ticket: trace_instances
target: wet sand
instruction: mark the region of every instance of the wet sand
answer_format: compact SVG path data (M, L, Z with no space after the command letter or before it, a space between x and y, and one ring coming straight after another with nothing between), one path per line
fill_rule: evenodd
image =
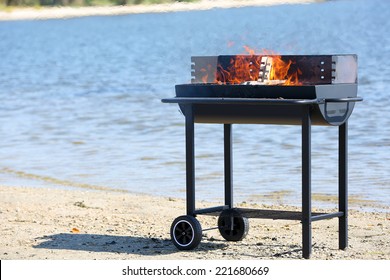
M232 8L256 6L265 6L287 4L301 4L317 2L324 2L321 0L264 0L260 1L256 0L201 0L202 1L192 3L180 2L169 4L143 5L123 6L88 7L62 7L18 8L8 8L0 11L0 21L19 20L32 20L55 19L63 19L76 17L93 16L126 15L127 14L153 13L172 12L200 10L207 10L217 8Z

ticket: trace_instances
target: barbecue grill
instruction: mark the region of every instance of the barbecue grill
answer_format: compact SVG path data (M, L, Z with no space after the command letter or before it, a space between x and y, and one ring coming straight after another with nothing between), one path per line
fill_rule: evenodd
M302 236L303 258L310 258L312 248L311 239L311 222L338 217L339 221L339 249L345 249L348 245L347 160L348 162L347 147L348 130L347 121L353 110L356 101L363 101L357 94L357 55L238 55L234 56L192 57L192 79L190 84L176 85L176 97L161 100L165 103L177 103L185 117L186 147L186 215L178 217L173 221L170 232L173 244L180 250L189 250L198 246L202 237L202 228L196 216L202 214L219 213L218 228L223 238L229 241L241 241L249 231L248 217L295 220L302 221ZM302 212L257 210L233 207L232 148L232 124L275 124L302 125ZM224 125L224 175L225 179L224 194L224 205L201 209L195 208L195 168L194 145L194 123L219 123ZM311 125L339 126L339 158L338 213L312 213L311 206Z

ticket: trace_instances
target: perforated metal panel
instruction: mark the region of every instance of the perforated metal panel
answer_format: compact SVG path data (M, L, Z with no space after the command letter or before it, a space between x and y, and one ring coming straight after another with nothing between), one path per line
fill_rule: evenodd
M239 60L243 61L248 64L242 83L249 82L256 82L259 84L263 83L271 85L276 83L272 83L269 74L276 57L287 63L291 62L289 72L298 72L298 78L299 84L304 85L336 84L347 83L357 83L357 55L283 55L279 56L273 55L242 55L230 56L222 55L220 56L197 56L191 57L191 65L192 83L228 83L225 79L226 75L237 62Z

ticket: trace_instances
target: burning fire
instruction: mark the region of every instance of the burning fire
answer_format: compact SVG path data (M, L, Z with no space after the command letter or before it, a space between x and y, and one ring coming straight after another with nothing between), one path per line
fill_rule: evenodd
M299 79L298 76L303 74L299 68L298 68L294 71L295 70L291 71L292 69L291 67L293 63L290 59L288 62L282 60L281 55L277 55L272 57L272 65L271 70L269 74L269 80L285 80L285 82L281 85L300 85Z
M215 80L214 82L220 84L241 84L246 83L272 85L300 85L299 78L302 73L300 69L294 66L294 62L290 60L286 61L282 59L282 56L266 51L262 54L256 54L256 51L246 46L244 46L246 53L247 54L234 56L230 61L229 65L224 67L220 64L218 65ZM208 77L206 74L203 81L207 81ZM209 72L205 68L205 74Z
M228 84L240 84L244 82L251 81L256 81L259 77L259 71L255 71L255 69L259 69L260 65L260 61L261 57L256 57L253 55L246 56L242 56L238 55L230 60L230 65L225 69L219 64L217 68L217 76L215 82L219 83Z

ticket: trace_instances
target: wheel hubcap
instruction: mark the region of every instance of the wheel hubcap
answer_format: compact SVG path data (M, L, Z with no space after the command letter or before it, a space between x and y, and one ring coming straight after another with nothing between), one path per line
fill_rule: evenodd
M192 226L189 222L185 221L180 221L175 225L174 230L174 237L176 241L176 242L182 246L186 246L190 244L193 241L194 237L194 231Z

